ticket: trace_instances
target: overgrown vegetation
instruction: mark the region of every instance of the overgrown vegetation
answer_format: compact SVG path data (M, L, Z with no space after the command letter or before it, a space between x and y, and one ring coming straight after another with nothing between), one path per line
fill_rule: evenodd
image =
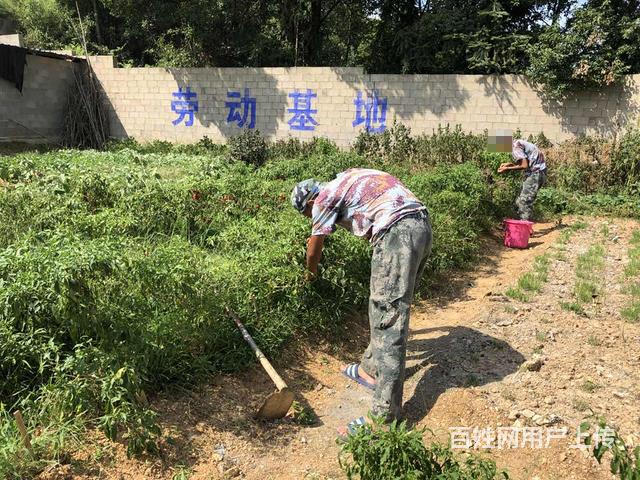
M130 454L155 450L159 430L146 396L173 385L192 385L213 372L240 370L254 359L224 312L227 305L239 314L267 355L273 355L294 337L310 330L329 332L340 327L345 314L367 301L370 252L367 243L339 231L328 240L320 279L312 284L303 283L305 240L309 232L309 222L291 208L287 199L295 182L312 176L325 181L351 166L383 168L403 180L429 207L434 228L434 248L427 270L428 275L467 265L478 254L480 234L513 214L513 201L521 184L518 176L498 177L493 173L506 156L484 151L485 137L445 127L429 136L411 137L409 130L397 123L385 136L362 135L354 152L343 152L325 138L303 143L293 138L270 144L247 133L230 148L214 144L206 137L192 146L159 141L141 145L133 139L112 143L107 152L62 150L0 156L0 305L0 395L2 421L0 443L9 447L0 449L0 476L10 478L28 477L47 462L61 458L86 425L99 426L108 437L126 442ZM10 414L20 408L33 437L34 453L25 452ZM534 291L545 278L548 258L536 262L536 276L522 280L522 289ZM538 213L549 212L543 203Z
M370 480L389 479L412 480L426 480L436 478L444 480L491 480L501 478L509 478L506 473L497 469L495 463L475 455L462 455L456 456L448 446L434 443L427 447L423 442L424 431L407 429L406 422L399 423L395 422L385 426L381 419L372 418L372 423L358 429L355 434L349 436L343 445L340 461L341 467L349 479Z
M0 226L0 373L7 380L0 385L0 398L6 415L20 408L40 446L32 457L24 453L15 427L4 427L0 442L15 447L0 450L0 477L21 478L64 451L71 436L86 424L99 426L109 438L126 441L130 454L156 451L157 423L146 401L148 394L171 385L191 385L212 372L238 370L253 360L223 309L231 306L244 320L265 352L272 355L297 333L336 329L345 313L367 302L370 252L367 243L340 231L328 239L321 279L309 285L303 282L305 240L309 232L309 222L289 206L290 188L300 179L314 176L325 181L351 166L381 167L400 177L429 207L434 227L435 245L428 269L429 274L463 266L477 255L480 233L496 220L493 211L507 210L513 196L497 192L510 184L488 185L484 171L472 162L424 167L408 161L388 163L387 159L340 152L327 140L314 140L309 146L292 142L270 146L266 163L253 161L257 143L246 136L231 155L205 140L194 146L173 146L163 141L141 146L131 139L106 152L65 150L0 158L0 213L5 220ZM297 155L293 158L284 156L289 148ZM495 198L509 199L507 204L497 204Z

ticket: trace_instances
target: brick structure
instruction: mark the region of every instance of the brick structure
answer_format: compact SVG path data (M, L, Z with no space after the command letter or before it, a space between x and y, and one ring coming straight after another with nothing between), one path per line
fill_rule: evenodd
M0 78L0 141L24 141L46 143L53 143L59 141L62 129L69 87L73 81L73 69L75 64L71 61L60 58L52 58L33 55L27 55L22 94L17 90L14 84Z
M91 63L102 86L109 111L112 136L119 138L132 136L141 141L159 139L185 143L197 141L205 135L219 143L252 125L271 140L294 136L305 140L317 135L330 138L343 147L349 145L364 127L374 131L392 126L394 118L410 127L413 133L430 133L440 125L462 125L464 130L479 132L485 130L521 128L525 134L543 132L554 142L580 134L611 135L638 118L640 75L628 76L626 85L595 93L586 93L562 105L546 104L524 78L519 76L443 75L368 75L358 68L303 67L295 68L115 68L112 56L91 57ZM55 60L28 56L29 64L25 73L25 91L22 97L8 82L0 81L0 138L22 138L27 134L6 119L13 119L48 135L54 135L61 124L60 117L65 101L65 84L70 78L70 66ZM255 99L254 122L250 111L254 106L251 99Z

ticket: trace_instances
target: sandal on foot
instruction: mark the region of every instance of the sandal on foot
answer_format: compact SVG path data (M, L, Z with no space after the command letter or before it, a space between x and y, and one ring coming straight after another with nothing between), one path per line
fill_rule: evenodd
M358 362L347 365L346 369L342 370L343 375L353 380L367 388L371 390L375 391L375 385L368 382L361 377L360 377L358 372L359 366Z
M366 420L364 416L363 416L354 420L347 425L347 434L342 434L338 433L338 439L345 441L349 435L353 435L361 428L367 424Z

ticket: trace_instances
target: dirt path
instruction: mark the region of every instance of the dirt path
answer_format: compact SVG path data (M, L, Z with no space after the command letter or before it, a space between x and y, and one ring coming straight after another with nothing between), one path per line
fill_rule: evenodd
M440 441L448 442L450 432L460 441L478 442L473 448L491 457L515 479L611 479L606 465L600 466L576 447L576 429L582 421L602 415L626 437L640 431L640 368L640 326L623 322L619 313L626 299L621 287L631 229L639 227L638 222L587 218L587 227L574 232L566 245L558 243L567 230L551 224L537 224L531 248L523 251L503 248L497 239L486 239L482 264L473 272L447 278L433 297L419 303L412 313L404 407L410 423L431 429ZM272 388L265 374L257 369L240 376L222 377L198 391L154 399L153 406L160 412L164 431L162 459L128 460L120 446L115 447L96 435L94 444L74 459L74 478L164 478L343 479L337 460L339 449L335 442L335 429L367 411L371 397L367 390L346 380L337 370L342 362L358 359L368 334L365 318L345 324L345 339L340 345L322 343L293 352L276 361L301 402L315 412L319 421L308 427L289 421L265 425L251 419L253 410ZM573 299L576 257L596 243L605 247L605 267L599 275L602 290L581 316L561 306ZM502 295L533 263L535 257L545 254L550 258L549 275L540 292L525 304ZM511 447L482 440L507 427L512 428ZM522 363L534 359L541 365L527 369Z

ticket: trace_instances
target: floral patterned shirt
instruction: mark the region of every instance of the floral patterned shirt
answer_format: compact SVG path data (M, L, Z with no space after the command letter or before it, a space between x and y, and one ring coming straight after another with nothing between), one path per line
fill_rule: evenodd
M367 238L374 245L394 223L405 216L421 211L426 211L426 207L398 179L387 173L372 169L352 168L338 175L336 179L322 186L312 208L312 236L327 235L335 231L337 224L342 226L357 236Z

